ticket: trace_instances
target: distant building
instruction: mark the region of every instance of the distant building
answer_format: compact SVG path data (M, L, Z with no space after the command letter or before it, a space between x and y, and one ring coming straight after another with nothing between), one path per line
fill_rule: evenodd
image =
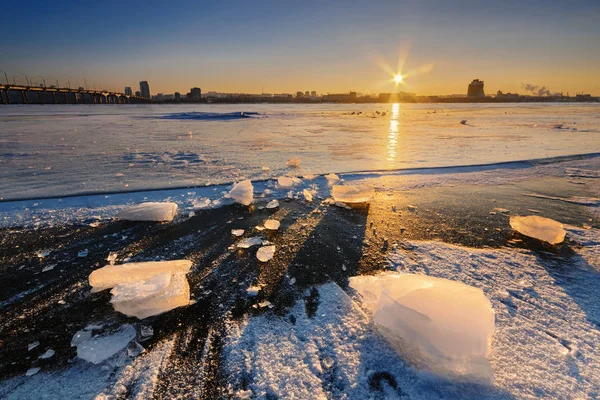
M136 97L141 97L141 92L140 91L136 91L135 94Z
M355 92L349 92L351 93L337 94L331 94L323 95L323 101L328 102L355 102L357 98L357 93Z
M498 89L496 96L494 96L498 99L507 100L517 100L519 97L520 96L516 93L506 93L506 94L499 90Z
M176 101L180 101L181 99L181 94L179 92L175 92L174 94L174 98Z
M200 100L201 98L201 89L197 87L193 87L190 91L190 98L193 100Z
M303 92L299 91L296 93L296 98L300 98L304 97L304 96Z
M151 99L151 95L149 83L146 81L141 81L140 84L140 89L141 97L149 99Z
M378 101L382 103L393 102L406 102L415 101L416 94L400 91L396 93L379 93Z
M311 91L311 97L316 97L317 96L317 92L315 91Z
M305 92L305 97L310 97L310 92L308 91Z
M467 97L485 97L484 88L484 81L480 81L479 79L475 79L469 84L468 88Z
M129 95L131 96L133 92L132 93L132 88L130 87L125 87L124 89L124 93L125 95Z

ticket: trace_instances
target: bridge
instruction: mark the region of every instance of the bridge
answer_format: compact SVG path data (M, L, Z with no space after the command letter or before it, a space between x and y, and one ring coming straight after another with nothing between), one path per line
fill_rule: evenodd
M0 87L0 104L126 104L153 103L151 99L103 90L99 91L95 90L50 87L40 86L30 86L5 84Z

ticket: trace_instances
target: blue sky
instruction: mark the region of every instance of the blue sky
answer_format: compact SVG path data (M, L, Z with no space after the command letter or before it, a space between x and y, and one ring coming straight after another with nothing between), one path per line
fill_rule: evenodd
M82 84L84 76L89 84L118 89L126 85L136 87L140 80L149 80L153 93L187 92L191 86L200 86L204 90L255 92L292 92L299 90L316 90L321 93L353 90L377 92L393 90L389 74L381 64L386 63L396 71L399 57L404 59L402 72L408 75L404 89L422 94L463 93L471 78L485 79L487 92L498 90L523 92L521 82L544 86L555 92L591 91L600 95L600 0L568 1L416 1L232 1L212 2L190 1L55 1L3 2L2 14L7 16L0 26L0 69L8 72L9 80L20 73Z

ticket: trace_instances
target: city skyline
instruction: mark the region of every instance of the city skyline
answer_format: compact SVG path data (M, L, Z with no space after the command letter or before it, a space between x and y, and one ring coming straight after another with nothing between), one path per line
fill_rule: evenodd
M185 93L196 84L204 91L259 93L294 93L299 90L315 90L320 93L339 93L351 90L361 93L391 92L396 88L393 77L396 72L406 76L399 89L426 95L463 94L465 83L477 76L485 80L488 93L499 91L527 94L527 87L544 87L553 93L582 92L600 95L600 55L597 44L600 40L600 28L596 22L600 14L600 2L583 0L575 6L555 1L509 1L491 5L465 0L450 5L438 0L420 2L333 2L325 5L314 3L295 5L266 2L254 5L238 2L236 6L202 5L187 1L171 5L130 2L126 4L111 1L93 5L67 1L50 4L36 1L32 8L45 17L30 25L31 13L12 0L6 7L11 17L0 29L2 33L0 41L5 53L0 68L15 74L18 80L23 80L21 73L53 80L70 80L71 86L88 84L121 89L143 80L151 82L153 93ZM83 17L86 21L84 29L58 23L61 18L78 20Z

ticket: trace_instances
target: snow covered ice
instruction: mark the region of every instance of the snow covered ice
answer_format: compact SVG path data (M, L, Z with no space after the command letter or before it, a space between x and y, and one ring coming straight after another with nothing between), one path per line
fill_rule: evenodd
M251 204L253 199L253 186L250 180L245 180L235 184L229 193L229 196L237 202L247 206Z
M82 359L95 364L98 364L114 355L123 349L135 338L136 334L135 328L129 324L124 324L117 330L109 334L94 337L90 337L85 340L77 342L75 345L77 348L77 356Z
M398 352L417 367L450 378L456 378L491 384L493 380L493 373L487 357L491 351L492 335L494 331L494 313L490 302L481 290L459 282L422 275L389 273L376 276L362 276L350 278L350 286L362 295L365 307L373 314L373 321L381 334Z
M369 202L373 198L374 194L374 190L373 186L369 185L356 186L344 185L333 185L331 190L333 198L336 202L353 203L362 203Z
M141 204L128 207L118 213L116 217L123 220L138 221L170 222L175 217L178 207L176 203L170 202L147 202Z
M513 229L526 236L530 237L553 244L558 244L563 242L566 234L562 224L554 220L548 218L537 216L512 216L510 219L510 225Z
M233 236L239 237L243 235L245 231L243 230L245 229L232 229L231 232Z

